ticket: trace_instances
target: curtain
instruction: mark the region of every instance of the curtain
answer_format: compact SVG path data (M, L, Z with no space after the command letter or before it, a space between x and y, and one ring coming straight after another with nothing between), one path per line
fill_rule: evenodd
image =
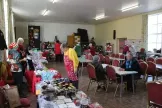
M142 38L143 42L143 46L146 50L147 52L148 48L147 45L148 47L148 15L142 15L142 33L143 37L142 35L143 40Z

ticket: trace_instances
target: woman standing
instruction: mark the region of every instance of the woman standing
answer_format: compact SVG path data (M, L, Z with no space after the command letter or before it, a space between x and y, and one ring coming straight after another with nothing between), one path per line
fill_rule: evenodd
M10 43L9 50L9 56L10 62L12 66L11 67L11 72L12 72L15 84L17 85L20 96L21 97L27 97L25 96L24 95L22 91L22 86L23 78L23 74L22 70L23 71L21 63L22 62L26 61L26 60L25 58L21 59L21 55L19 51L18 52L18 47L17 43L12 43L11 45Z
M77 70L79 62L77 55L74 49L68 47L67 43L63 43L65 44L62 44L62 46L64 53L64 61L67 73L69 78L71 82L76 88L77 90L78 88L78 83Z
M60 49L61 44L58 39L57 41L56 39L56 42L54 46L55 46L55 52L56 58L56 62L60 61L61 62L62 61L61 54L61 47Z

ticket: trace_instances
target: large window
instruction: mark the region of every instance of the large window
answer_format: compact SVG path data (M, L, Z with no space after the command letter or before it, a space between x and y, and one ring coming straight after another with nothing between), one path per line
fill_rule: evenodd
M153 51L153 49L155 49L160 50L158 49L162 48L162 13L158 13L160 14L156 14L150 15L148 17L148 49L149 51Z

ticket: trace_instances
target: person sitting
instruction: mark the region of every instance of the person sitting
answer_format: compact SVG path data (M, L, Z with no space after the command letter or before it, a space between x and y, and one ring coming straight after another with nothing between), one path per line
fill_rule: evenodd
M93 59L92 65L95 67L96 74L97 80L97 82L101 82L102 84L98 86L98 89L102 87L101 86L105 88L105 85L103 84L106 84L106 73L102 65L99 61L99 56L97 55L95 55Z
M135 71L139 73L137 74L136 74L134 78L137 79L139 79L141 74L140 66L138 62L134 57L133 59L133 54L130 52L126 54L126 60L121 67L122 68L119 70L123 71ZM130 91L134 90L132 88L132 77L133 76L129 75L125 77L124 76L124 80L128 81L127 82L127 89Z

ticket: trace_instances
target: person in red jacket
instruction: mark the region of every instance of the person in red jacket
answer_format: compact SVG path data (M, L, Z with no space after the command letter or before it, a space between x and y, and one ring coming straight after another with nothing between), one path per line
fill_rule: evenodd
M62 59L61 48L60 49L61 43L59 41L58 39L54 45L55 47L56 62L60 61L61 63Z
M95 54L95 48L92 44L92 43L89 44L90 50L90 52L93 57Z

